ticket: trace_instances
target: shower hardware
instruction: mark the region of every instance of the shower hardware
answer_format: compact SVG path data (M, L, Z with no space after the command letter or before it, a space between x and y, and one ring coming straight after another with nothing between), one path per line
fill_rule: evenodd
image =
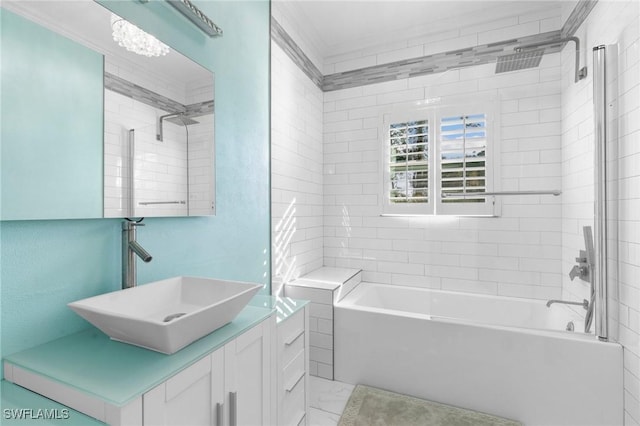
M541 190L539 191L533 190L529 191L508 191L468 193L441 193L442 198L457 198L474 197L474 198L486 196L506 196L529 195L548 195L559 196L562 192L559 190Z
M498 57L495 73L499 73L519 70L536 67L540 64L541 59L544 52L544 47L556 45L562 45L572 40L576 44L575 55L575 75L574 82L584 79L587 75L587 67L580 68L580 41L578 37L569 37L559 39L532 43L518 46L514 49L515 53L505 55Z
M140 202L137 204L146 206L147 205L158 205L175 204L179 204L183 205L186 204L186 201L182 200L178 201L156 201Z
M577 265L573 266L569 273L569 276L572 282L576 277L584 281L591 282L590 270L591 270L589 259L585 250L580 250L580 256L575 258Z
M199 123L191 118L186 117L184 112L177 112L164 115L159 117L156 123L156 140L162 142L163 142L163 120L169 121L175 124L181 124L185 126ZM177 122L175 121L180 120Z
M593 319L596 300L595 299L595 289L593 273L595 269L595 261L596 263L593 235L591 226L583 226L583 233L585 244L585 254L584 256L586 261L589 278L587 281L591 283L590 290L590 300L585 317L585 333L589 333ZM581 251L581 257L583 252Z
M593 47L593 89L595 146L594 147L594 186L595 190L594 201L595 208L593 249L594 256L592 288L592 298L597 309L595 328L595 333L601 341L608 341L607 282L608 275L607 264L607 242L608 238L607 223L608 219L607 214L607 120L606 113L607 109L606 90L606 49L604 45Z
M581 306L586 310L588 310L589 303L590 302L585 299L581 302L567 301L555 299L550 299L552 300L547 301L546 306L549 307L553 304L557 303L558 304L574 305Z
M500 73L521 70L521 69L534 68L540 65L544 49L538 49L521 53L517 48L516 53L499 56L497 59L495 73Z
M593 319L594 309L596 304L593 278L593 274L595 262L595 253L591 228L590 226L583 226L583 233L585 245L585 250L580 250L580 256L575 259L578 265L574 265L569 274L572 281L577 277L587 282L591 283L590 290L590 300L585 299L581 302L566 301L553 299L548 301L545 306L549 307L555 303L581 306L586 310L585 317L584 332L589 333Z

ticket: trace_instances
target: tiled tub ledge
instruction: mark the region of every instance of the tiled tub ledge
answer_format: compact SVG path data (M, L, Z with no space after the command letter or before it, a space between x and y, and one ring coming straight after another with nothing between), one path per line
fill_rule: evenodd
M310 332L310 360L309 371L311 375L333 380L333 305L349 293L361 280L361 270L356 269L329 267L322 267L286 284L284 292L286 296L291 298L309 300L310 304L309 328Z

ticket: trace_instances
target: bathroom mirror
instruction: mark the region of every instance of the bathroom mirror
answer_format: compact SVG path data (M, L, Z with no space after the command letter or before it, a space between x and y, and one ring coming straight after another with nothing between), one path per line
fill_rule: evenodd
M60 210L54 206L55 200L47 203L35 203L24 210L39 210L34 216L29 212L3 215L2 219L54 219L96 217L202 216L215 214L214 130L214 73L167 46L161 47L166 52L154 57L152 52L135 53L126 49L148 33L133 34L138 28L121 28L123 40L116 43L114 29L130 24L94 1L50 1L4 1L2 7L26 19L48 31L52 31L103 57L103 109L102 136L72 142L78 144L99 143L104 145L94 150L103 157L97 160L82 155L69 160L78 163L92 162L91 168L64 180L66 192L76 194L76 203L82 204L84 200L98 198L98 214L77 213L69 205ZM72 173L68 167L47 168L46 173L28 173L28 180L40 180L32 185L46 189L48 181L57 181L56 173ZM93 186L90 195L82 182L99 180L102 184ZM57 135L56 139L73 140L75 136L71 128L68 135ZM53 110L61 100L42 99ZM58 127L73 127L82 120L78 116L68 125ZM33 43L42 43L43 36L33 38ZM39 170L39 164L31 162L30 169ZM40 195L22 195L23 199L40 197ZM153 42L145 41L137 45L149 46ZM15 155L20 156L19 148L14 148ZM12 144L14 140L5 140L3 144ZM42 157L43 166L48 158ZM68 153L73 156L73 148Z

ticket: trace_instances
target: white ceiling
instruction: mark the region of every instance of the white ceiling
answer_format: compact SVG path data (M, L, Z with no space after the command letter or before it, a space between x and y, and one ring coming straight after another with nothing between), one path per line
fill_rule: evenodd
M290 19L296 23L299 31L316 47L323 58L361 48L392 42L411 37L437 33L472 25L484 23L512 16L555 8L560 15L561 0L419 0L274 0L278 7L282 7Z

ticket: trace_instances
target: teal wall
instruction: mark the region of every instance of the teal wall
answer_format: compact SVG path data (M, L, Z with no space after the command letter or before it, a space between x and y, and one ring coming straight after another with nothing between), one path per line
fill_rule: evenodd
M138 281L142 283L177 275L195 275L258 282L268 285L270 278L269 67L269 1L193 1L224 30L224 37L210 40L162 1L154 1L144 4L131 1L100 1L125 18L131 20L215 72L216 114L216 187L217 213L216 217L182 218L145 218L146 226L138 230L138 240L154 257L150 264L138 262ZM67 302L119 289L120 285L120 220L108 219L28 221L0 222L1 352L3 356L86 328L87 324L65 306Z
M1 220L75 218L102 218L103 204L103 182L102 178L103 154L103 56L98 53L10 12L3 11L1 15L1 48L3 65L1 69L2 105L4 113L1 117L2 159L2 208L0 214Z

